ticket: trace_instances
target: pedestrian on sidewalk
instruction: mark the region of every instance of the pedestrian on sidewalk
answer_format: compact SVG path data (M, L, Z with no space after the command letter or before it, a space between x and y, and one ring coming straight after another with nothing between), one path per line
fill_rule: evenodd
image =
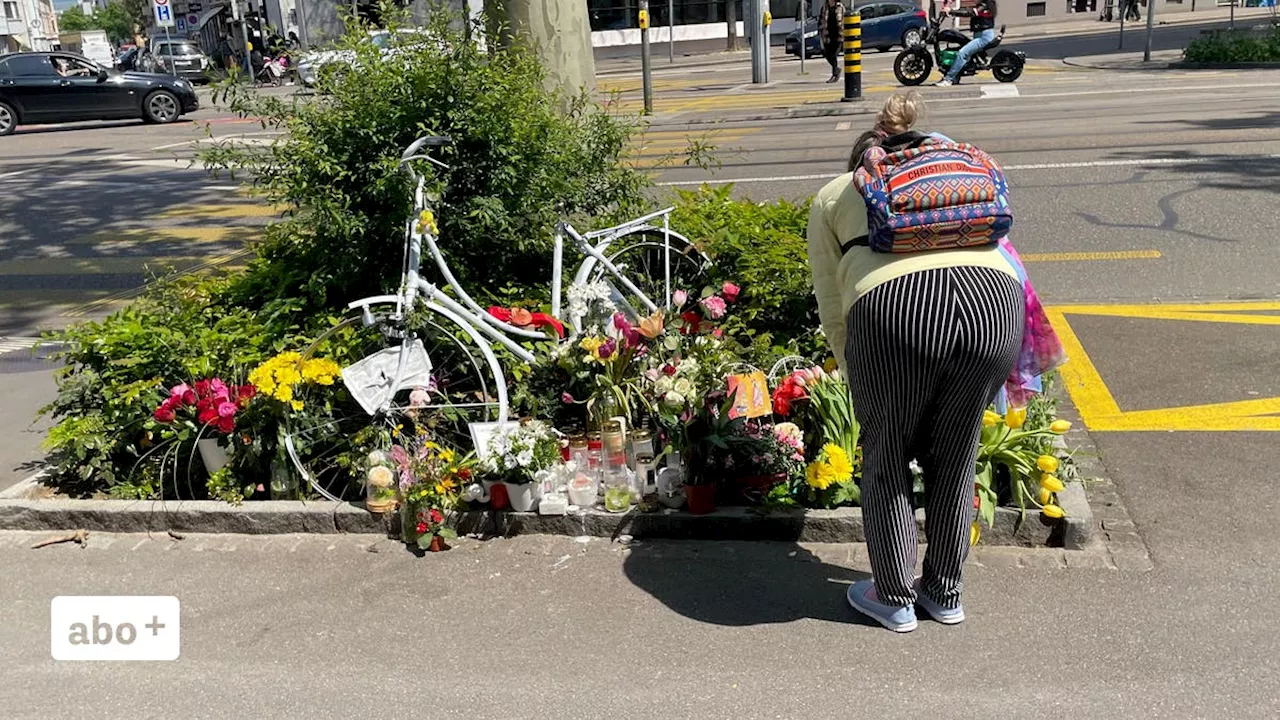
M841 0L825 0L819 11L819 38L823 48L825 58L832 66L832 75L827 82L832 84L840 79L839 60L843 43L843 28L844 8ZM802 38L801 43L803 48L804 39Z
M863 466L862 503L873 579L854 583L847 592L849 603L893 631L904 632L916 629L915 605L943 624L962 622L962 567L968 553L974 510L976 452L984 412L1010 375L1021 349L1024 323L1024 286L998 245L908 253L879 253L850 241L868 234L868 206L849 172L828 183L814 198L808 228L808 253L822 329L850 385L855 415L862 427ZM872 130L858 138L850 159L850 170L859 166L866 150L914 128L924 111L922 96L914 91L887 99ZM915 577L917 543L910 461L916 460L925 472L928 544L920 580Z
M1129 21L1137 21L1141 19L1139 8L1139 0L1125 0L1126 4L1125 9L1125 19Z
M983 50L995 41L995 25L997 10L997 0L979 0L973 8L960 7L950 12L954 16L970 17L970 30L974 38L962 47L956 56L951 67L944 78L935 85L942 87L950 86L957 83L962 72L972 57Z

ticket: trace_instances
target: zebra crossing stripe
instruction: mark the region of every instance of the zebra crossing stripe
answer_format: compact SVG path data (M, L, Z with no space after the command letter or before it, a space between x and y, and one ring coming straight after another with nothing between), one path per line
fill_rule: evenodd
M25 350L33 348L40 338L32 337L0 337L0 355Z

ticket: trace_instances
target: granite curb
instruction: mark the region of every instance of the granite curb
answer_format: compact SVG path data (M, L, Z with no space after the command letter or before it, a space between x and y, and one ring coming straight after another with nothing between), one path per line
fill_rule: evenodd
M0 530L52 531L81 529L113 533L159 532L252 534L257 535L297 533L329 534L340 533L386 534L394 529L391 518L369 513L359 505L322 502L274 501L249 502L236 506L217 501L149 501L22 498L37 486L34 478L10 489L10 497L0 498ZM558 516L543 516L533 513L470 511L460 514L457 527L461 533L494 536L525 534L614 537L624 534L634 537L739 540L796 540L806 542L866 542L861 509L762 511L758 508L725 507L705 516L667 509L651 513L612 514L595 508ZM983 530L984 544L1027 547L1060 546L1070 550L1087 549L1093 536L1094 521L1082 486L1073 483L1060 497L1069 518L1061 522L1046 523L1033 511L1020 523L1018 510L998 508L994 527ZM917 524L923 534L923 512L917 514Z

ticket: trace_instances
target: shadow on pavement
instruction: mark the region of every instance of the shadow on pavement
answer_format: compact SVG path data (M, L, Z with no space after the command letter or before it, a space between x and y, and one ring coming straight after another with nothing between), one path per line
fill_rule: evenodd
M1080 35L1010 38L1001 45L1025 52L1029 58L1044 59L1058 59L1139 51L1145 47L1145 14L1142 23L1126 23L1124 31L1124 48L1120 47L1120 28L1118 22L1099 23L1099 31ZM1200 36L1202 30L1225 28L1229 25L1228 20L1217 20L1198 23L1190 23L1167 26L1157 26L1152 33L1152 51L1183 49L1189 41Z
M1155 124L1164 125L1174 123L1185 125L1200 129L1216 130L1272 129L1280 126L1280 112L1274 111L1268 111L1245 117L1221 117L1198 119L1164 119L1156 121L1139 121L1139 124ZM1277 164L1273 158L1268 161L1273 165Z
M826 563L810 551L793 543L761 542L728 544L691 541L653 541L634 544L624 564L624 573L631 582L680 615L705 623L727 626L744 626L790 622L807 618L842 623L879 626L850 608L844 596L850 583L870 577L868 573Z
M85 130L97 130L134 127L147 124L140 120L108 121L85 123L78 123L19 126L14 132L14 136L69 132Z
M1280 159L1268 154L1260 154L1253 157L1230 154L1208 154L1179 150L1154 150L1140 153L1132 152L1113 153L1110 157L1117 159L1156 159L1161 161L1160 170L1197 176L1198 188L1211 188L1229 190L1252 190L1280 193ZM1186 120L1177 122L1209 128L1216 127L1213 120L1197 121ZM1272 119L1258 121L1273 123L1257 127L1275 127L1275 123L1280 122L1280 113L1268 113Z

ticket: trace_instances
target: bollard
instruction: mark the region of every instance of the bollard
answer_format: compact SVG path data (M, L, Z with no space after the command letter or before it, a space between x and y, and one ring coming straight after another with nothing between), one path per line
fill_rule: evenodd
M861 99L862 94L861 75L861 17L858 12L845 16L843 31L844 65L844 93L843 102L849 102Z

